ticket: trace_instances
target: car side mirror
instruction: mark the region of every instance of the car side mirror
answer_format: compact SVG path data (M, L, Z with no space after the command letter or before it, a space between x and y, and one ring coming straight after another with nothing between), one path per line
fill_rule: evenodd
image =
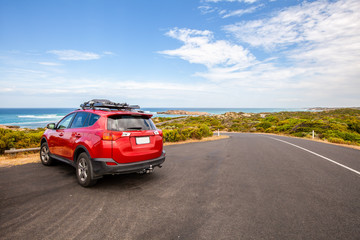
M47 124L46 128L51 129L55 129L55 123L51 123Z

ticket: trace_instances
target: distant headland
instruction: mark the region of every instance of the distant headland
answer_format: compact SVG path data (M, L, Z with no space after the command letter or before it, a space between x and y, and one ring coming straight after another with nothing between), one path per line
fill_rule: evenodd
M209 113L205 112L197 112L196 110L196 112L181 110L168 110L164 112L157 112L157 114L161 114L174 115L202 115L200 116L206 115L210 115Z

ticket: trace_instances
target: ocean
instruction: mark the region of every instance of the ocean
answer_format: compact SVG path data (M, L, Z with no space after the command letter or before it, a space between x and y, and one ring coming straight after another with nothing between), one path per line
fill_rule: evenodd
M0 125L17 126L24 128L43 128L49 123L57 122L60 120L67 114L76 109L74 108L0 108ZM156 117L177 117L181 115L173 115L157 114L157 112L165 112L168 110L182 110L196 112L206 112L212 114L222 114L228 112L239 112L252 113L269 112L292 111L308 111L304 108L173 108L143 108L141 109L152 114Z

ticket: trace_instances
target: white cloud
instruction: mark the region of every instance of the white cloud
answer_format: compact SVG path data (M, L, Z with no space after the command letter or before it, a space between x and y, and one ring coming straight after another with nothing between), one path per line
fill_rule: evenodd
M52 50L47 52L53 54L57 55L60 60L93 60L98 59L101 57L98 54L90 52L85 52L74 50Z
M168 36L180 40L184 45L177 49L161 51L160 53L171 56L179 57L191 63L203 64L209 68L219 65L226 66L231 66L235 65L244 68L253 63L254 59L253 55L247 50L242 47L223 40L214 40L212 32L206 30L202 31L189 29L182 29L174 28L167 33Z
M262 4L255 6L245 9L241 9L230 11L223 10L218 13L223 16L222 17L222 18L226 18L235 16L239 17L245 14L253 13L254 12L258 9L264 5Z
M259 0L203 0L206 2L218 3L219 2L240 2L249 3L253 3Z
M217 10L217 8L209 6L210 5L201 5L203 6L199 6L198 9L200 10L201 14L208 14L213 12Z
M167 34L169 36L182 41L183 45L177 49L164 51L160 53L181 58L191 63L203 64L207 67L207 71L193 74L217 84L221 90L228 88L229 95L238 93L244 95L248 94L248 98L256 102L256 95L260 100L266 97L271 103L292 102L291 99L298 99L303 106L316 104L326 106L344 106L359 105L358 89L360 89L360 2L356 0L327 1L323 0L314 2L307 2L272 13L271 17L229 25L223 28L239 41L236 45L227 40L214 40L213 32L187 29L174 29ZM258 52L265 49L270 58L266 60L255 59L254 55L249 51L253 49ZM242 45L251 46L246 50ZM223 12L224 16L229 12Z
M51 66L60 66L61 64L60 63L52 62L39 62L40 65Z
M15 90L12 88L0 88L0 92L5 93L11 92Z
M338 91L351 94L354 88L360 89L360 81L358 81L360 74L360 2L356 0L341 0L334 2L330 1L306 2L300 5L288 8L275 14L270 18L247 22L243 22L225 27L228 32L233 34L240 41L251 45L254 47L261 47L273 54L281 57L296 69L302 69L302 72L306 71L306 75L302 76L298 74L292 77L301 81L300 87L322 90L327 90L333 92ZM279 71L287 66L280 66L274 71Z
M305 2L300 5L288 8L279 12L274 17L257 20L238 23L226 26L224 29L235 36L239 41L247 43L255 47L263 47L267 49L272 49L278 47L282 47L302 43L327 43L331 41L348 38L359 37L360 27L359 23L360 17L359 13L360 9L360 2L356 0L341 0L334 2L323 1L309 2Z

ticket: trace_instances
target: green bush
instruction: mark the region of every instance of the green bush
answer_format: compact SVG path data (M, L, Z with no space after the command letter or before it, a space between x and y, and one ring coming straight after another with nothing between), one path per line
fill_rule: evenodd
M359 134L355 132L343 132L336 130L330 130L325 133L324 132L324 137L328 139L333 138L337 138L342 139L349 142L360 144L360 134Z
M262 122L256 125L256 127L260 129L260 128L264 130L268 129L269 128L273 125L271 124L273 123L265 121L263 122Z
M183 141L189 139L201 139L204 137L208 137L213 135L213 133L210 129L206 124L201 124L201 125L194 127L183 128L177 129L176 128L172 129L166 129L168 128L163 129L163 138L164 142L174 142Z
M5 150L10 150L8 149L14 148L18 149L25 148L38 147L40 144L41 137L44 131L44 129L31 130L23 130L25 131L6 129L0 129L0 154L3 154Z
M327 139L329 142L341 144L345 144L350 143L346 141L341 138L331 137Z

